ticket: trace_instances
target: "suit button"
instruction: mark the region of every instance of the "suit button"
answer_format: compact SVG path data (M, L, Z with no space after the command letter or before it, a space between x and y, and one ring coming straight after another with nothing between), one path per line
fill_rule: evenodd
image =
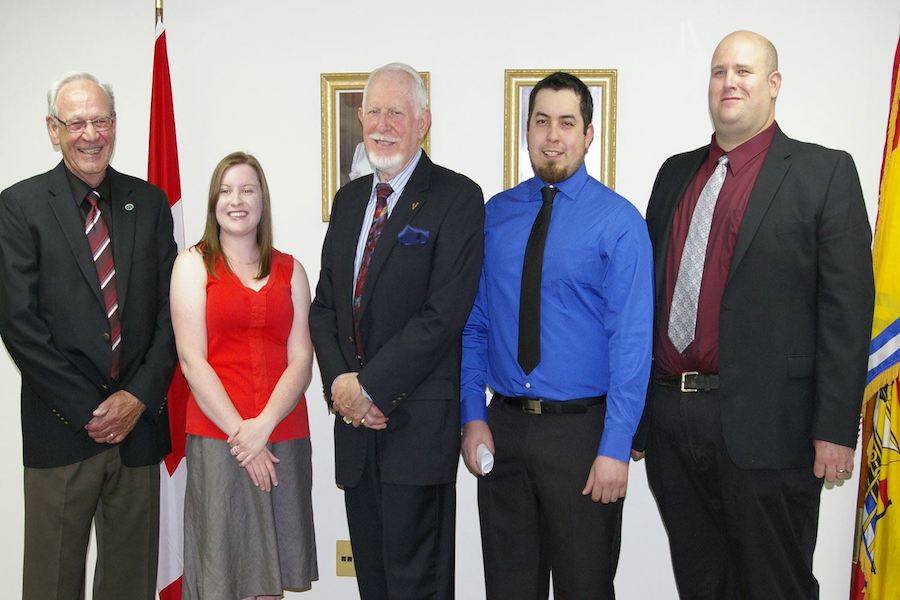
M354 343L354 338L352 336L348 336L347 341L351 343L351 344Z
M104 340L104 341L109 342L110 340L110 334L107 332L103 332L102 336Z
M101 388L108 391L109 387L108 384L103 383L102 385L101 383Z
M395 406L399 405L400 401L399 399L396 399L392 401L392 405Z

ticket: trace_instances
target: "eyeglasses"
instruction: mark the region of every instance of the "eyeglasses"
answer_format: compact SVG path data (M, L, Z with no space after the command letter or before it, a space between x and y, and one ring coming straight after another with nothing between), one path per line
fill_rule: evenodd
M112 126L115 120L115 112L107 116L99 117L93 119L65 121L54 115L53 118L65 127L70 134L80 134L84 132L88 123L91 123L96 131L102 133L108 131Z

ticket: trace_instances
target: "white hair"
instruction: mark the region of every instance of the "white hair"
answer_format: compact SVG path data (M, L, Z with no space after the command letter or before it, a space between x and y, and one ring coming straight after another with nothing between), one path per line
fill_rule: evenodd
M49 115L58 118L56 103L59 92L62 88L69 83L77 81L89 81L94 83L102 89L109 105L111 112L115 112L115 103L113 91L110 85L106 83L102 83L92 74L85 72L71 72L52 84L47 93L47 106Z
M401 72L407 74L412 80L412 89L413 95L416 101L417 115L421 115L423 111L427 109L427 92L424 82L418 72L408 64L397 62L387 64L372 71L368 79L363 92L363 106L365 106L365 101L369 87L374 80L379 76L388 73L395 72Z

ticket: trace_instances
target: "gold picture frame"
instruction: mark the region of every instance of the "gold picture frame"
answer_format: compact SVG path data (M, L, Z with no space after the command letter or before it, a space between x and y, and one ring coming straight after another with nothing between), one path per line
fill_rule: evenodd
M588 86L594 98L594 140L585 159L588 173L613 190L615 185L617 69L506 69L505 73L504 94L504 150L503 181L504 189L509 189L533 176L527 151L526 131L527 119L528 95L533 87L542 79L553 72L561 70L576 76Z
M355 110L362 104L362 93L369 76L367 72L355 73L322 73L320 78L321 82L321 133L322 155L322 221L327 222L330 216L332 201L337 190L348 181L354 169L354 163L364 162L364 166L370 169L363 153L361 158L357 147L362 141L362 130ZM419 72L426 87L426 95L430 106L430 72ZM421 145L427 153L430 148L430 129Z

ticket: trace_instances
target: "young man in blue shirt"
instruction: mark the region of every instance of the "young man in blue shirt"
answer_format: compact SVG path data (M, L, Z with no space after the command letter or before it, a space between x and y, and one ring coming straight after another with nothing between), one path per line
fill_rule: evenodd
M547 599L551 569L556 598L614 598L613 581L618 557L623 499L626 491L632 438L642 413L650 365L652 320L652 253L645 223L634 206L587 174L583 160L593 138L591 93L582 81L568 73L557 72L540 81L530 93L527 137L529 154L536 176L492 198L486 207L485 259L476 301L464 331L461 381L462 453L468 469L480 478L478 496L488 598ZM496 456L491 473L483 474L476 453L482 443ZM485 385L495 392L489 407L485 407Z

